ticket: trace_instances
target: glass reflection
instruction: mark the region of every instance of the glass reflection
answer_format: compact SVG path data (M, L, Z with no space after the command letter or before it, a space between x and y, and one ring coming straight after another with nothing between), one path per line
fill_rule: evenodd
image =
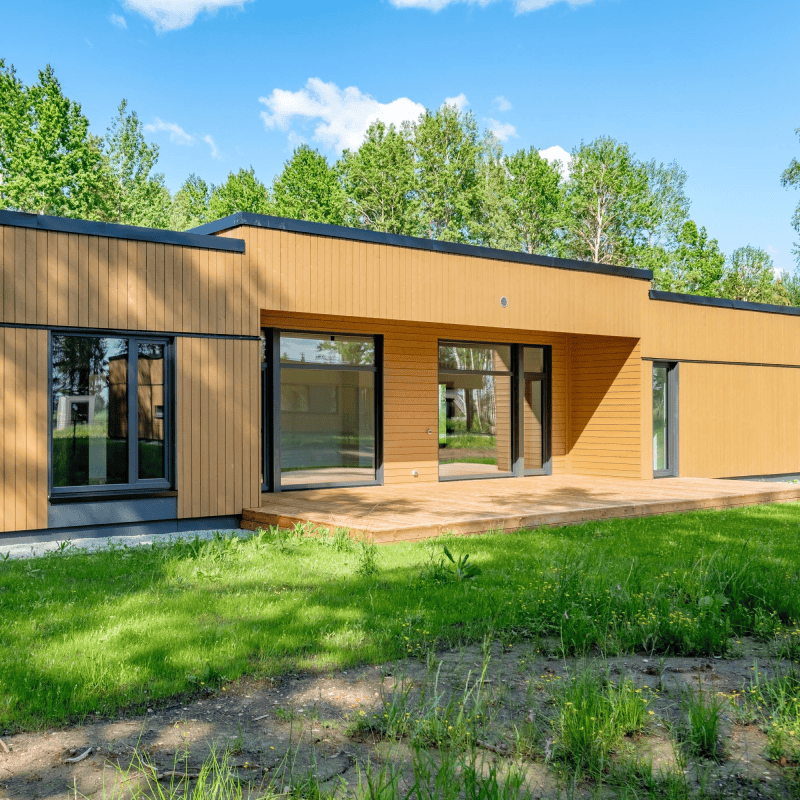
M138 349L138 471L140 479L166 478L165 438L164 433L165 418L164 391L164 348L163 344L140 343Z
M667 367L654 367L652 380L653 384L653 470L666 470L668 466L667 439Z
M455 375L439 374L439 476L444 477L471 477L510 474L512 469L511 388L511 376L468 374Z
M128 344L126 339L55 335L53 342L52 398L52 439L53 485L57 487L120 484L128 482L128 442L127 419L128 401L127 378Z
M281 485L288 486L328 483L366 482L374 480L376 467L375 442L375 374L372 370L314 369L290 368L282 367L280 396L281 412Z
M303 363L327 365L373 366L375 362L374 340L370 337L322 334L304 334L300 336L281 334L280 341L280 362L285 363Z

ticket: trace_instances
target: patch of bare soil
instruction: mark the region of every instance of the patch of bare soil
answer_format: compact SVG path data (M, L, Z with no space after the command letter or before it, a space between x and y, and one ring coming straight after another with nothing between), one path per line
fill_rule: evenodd
M0 799L128 798L134 786L143 784L150 768L165 788L185 774L195 775L210 752L227 754L229 768L245 787L272 784L281 791L312 773L323 789L343 793L355 789L368 761L377 766L390 759L402 766L411 758L408 743L355 732L358 719L381 711L396 687L410 685L418 693L438 675L438 688L457 693L480 674L483 654L479 646L438 653L426 663L414 659L327 674L291 676L276 682L241 680L206 698L150 711L144 717L90 722L62 729L3 737L8 753L0 745ZM682 722L681 695L686 687L730 695L751 684L756 657L763 677L770 677L776 667L754 643L745 643L747 654L733 659L630 656L588 660L551 658L523 645L505 649L498 642L493 646L483 689L491 719L478 746L490 761L514 763L525 771L529 790L536 797L597 794L598 786L571 782L548 758L551 742L546 732L553 715L552 692L564 679L587 666L609 671L611 677L628 677L639 687L652 690L652 721L643 735L627 740L616 757L642 763L654 774L683 773L696 791L703 788L707 796L757 798L787 797L787 768L765 759L765 734L755 724L738 724L734 698L723 715L724 759L719 763L691 760L675 742L675 728ZM615 796L614 787L598 788L601 795Z

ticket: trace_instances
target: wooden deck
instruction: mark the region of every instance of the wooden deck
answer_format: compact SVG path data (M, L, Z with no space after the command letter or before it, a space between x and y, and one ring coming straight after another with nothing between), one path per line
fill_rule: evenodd
M462 535L475 534L493 530L511 531L544 525L553 526L613 518L634 517L703 509L720 509L746 505L800 500L800 484L687 478L671 478L647 481L576 476L548 476L510 479L496 479L395 486L308 490L262 495L261 508L244 510L241 527L252 530L270 525L288 527L307 522L330 528L343 527L372 536L377 542L392 542L432 537L448 531Z

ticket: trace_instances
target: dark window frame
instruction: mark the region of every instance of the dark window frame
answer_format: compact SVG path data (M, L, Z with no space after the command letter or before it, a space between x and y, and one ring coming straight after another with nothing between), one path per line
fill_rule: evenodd
M490 474L460 476L443 476L438 473L438 482L444 482L495 479L552 474L552 346L533 343L515 343L487 341L440 339L437 344L437 389L439 384L438 375L443 374L474 374L511 377L511 455L512 471L494 475ZM527 470L524 465L524 428L523 423L524 383L526 376L544 377L543 396L543 417L546 423L543 427L542 469ZM462 370L438 367L438 350L439 346L511 347L511 368L505 371L489 370ZM544 352L544 373L524 373L524 350L526 348L541 348ZM438 448L438 426L436 442ZM437 448L437 473L438 469L438 452Z
M132 334L126 331L70 328L48 330L48 476L49 498L56 501L76 499L140 496L162 493L173 489L176 474L175 461L176 448L175 443L175 347L174 338L155 334ZM128 442L128 483L120 484L54 487L53 442L53 341L55 336L71 336L77 338L106 338L125 339L128 343L128 396L127 425L129 433ZM156 479L142 479L138 477L138 346L143 343L162 345L164 349L164 445L165 477ZM129 434L133 431L137 432L134 437Z
M340 488L384 485L383 440L383 336L378 334L331 331L265 328L261 330L265 341L262 371L262 491L275 493L326 488ZM332 371L361 371L374 373L374 396L375 478L369 481L349 482L325 482L284 487L281 480L281 367L288 369L318 369ZM280 358L280 334L301 338L305 336L360 337L373 339L374 345L374 363L370 365L324 364L309 362L282 362Z
M665 414L666 432L667 468L662 470L653 469L653 478L678 477L679 473L679 362L672 361L654 360L651 369L662 368L666 370L666 396L667 408ZM651 442L653 433L652 400L651 401Z

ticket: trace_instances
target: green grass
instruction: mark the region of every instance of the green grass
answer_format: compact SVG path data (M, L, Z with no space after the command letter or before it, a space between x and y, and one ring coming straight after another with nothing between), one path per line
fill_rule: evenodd
M0 562L0 732L63 723L95 712L106 716L122 709L139 711L179 694L199 694L243 674L273 675L296 669L324 669L425 654L433 648L480 641L489 634L507 642L530 637L565 655L598 651L609 654L646 650L652 653L725 654L732 636L748 635L796 643L800 637L800 548L797 541L800 504L783 504L723 512L701 512L446 541L456 559L467 553L482 574L470 581L441 580L429 566L440 562L442 542L401 544L377 549L345 541L340 531L311 539L268 533L243 541L219 539L93 553L71 550L37 559Z

